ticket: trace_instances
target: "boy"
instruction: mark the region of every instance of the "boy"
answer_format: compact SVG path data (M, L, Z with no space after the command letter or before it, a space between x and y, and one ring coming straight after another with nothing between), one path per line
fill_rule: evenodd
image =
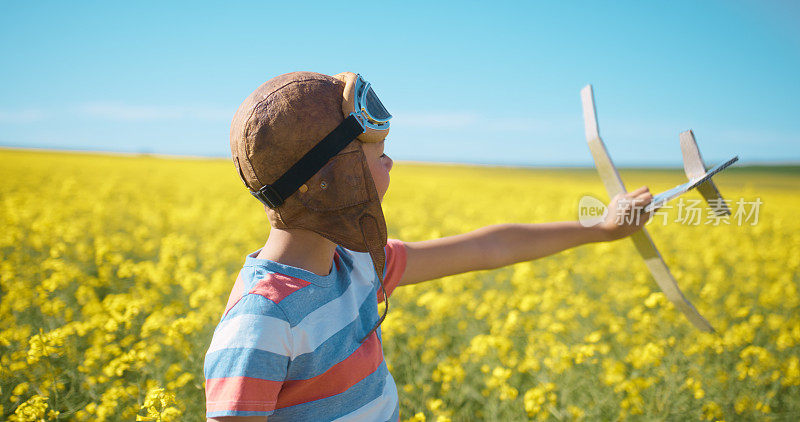
M628 207L623 207L619 196L612 199L606 221L593 227L583 227L577 222L493 225L464 234L420 242L404 242L386 237L386 226L380 204L388 188L393 161L383 152L391 116L370 86L361 76L347 72L332 77L312 72L295 72L275 77L254 91L242 104L233 119L231 130L232 158L243 182L264 205L272 228L264 248L247 255L205 357L207 419L220 421L333 420L396 421L399 417L397 389L383 359L380 326L388 310L388 298L395 287L470 271L496 268L545 256L585 243L620 239L641 228L648 217L618 218L637 212L653 198L645 187L626 195ZM387 301L383 316L378 314L378 302Z

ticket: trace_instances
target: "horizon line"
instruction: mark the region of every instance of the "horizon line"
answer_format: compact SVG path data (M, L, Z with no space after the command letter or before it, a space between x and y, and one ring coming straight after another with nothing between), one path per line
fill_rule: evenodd
M138 152L124 151L115 151L92 149L23 146L17 146L0 144L0 150L12 150L42 152L47 152L120 156L147 157L179 159L212 160L230 160L230 156L220 155L207 155L160 153L142 151ZM469 166L513 168L571 169L595 169L594 164L579 164L563 163L545 164L523 163L492 163L464 161L460 162L413 160L400 160L395 161L410 164L457 166ZM800 167L800 160L788 161L757 161L741 163L736 167ZM622 164L615 167L625 169L681 169L683 164L665 165L667 164L637 165Z

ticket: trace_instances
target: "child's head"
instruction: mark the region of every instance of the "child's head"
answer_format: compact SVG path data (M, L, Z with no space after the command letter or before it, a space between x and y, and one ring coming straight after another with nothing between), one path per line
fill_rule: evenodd
M388 132L390 115L367 83L357 75L349 72L333 76L310 72L293 72L270 79L244 100L233 118L230 135L232 158L242 180L255 196L264 203L271 226L280 229L300 228L313 231L335 243L352 250L371 253L378 275L382 277L385 258L383 251L386 241L386 227L380 203L388 187L392 160L383 154L384 140Z

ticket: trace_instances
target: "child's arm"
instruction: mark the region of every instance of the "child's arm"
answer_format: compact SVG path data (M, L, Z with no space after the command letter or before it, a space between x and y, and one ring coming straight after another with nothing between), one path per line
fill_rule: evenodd
M592 227L584 227L576 221L530 224L501 224L488 226L463 234L418 242L405 242L407 257L406 267L398 285L412 284L470 271L493 269L520 262L541 258L585 243L616 240L627 236L640 229L648 219L649 215L643 213L639 219L624 219L628 222L617 223L620 215L638 212L653 199L647 187L643 187L635 191L613 198L608 208L608 214L604 222ZM627 210L618 210L622 198L630 201Z

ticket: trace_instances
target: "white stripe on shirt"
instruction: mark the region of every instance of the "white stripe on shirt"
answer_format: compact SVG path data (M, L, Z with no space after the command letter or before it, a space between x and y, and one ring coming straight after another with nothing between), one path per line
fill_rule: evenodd
M291 343L289 323L273 317L249 314L242 314L223 321L215 332L208 350L207 354L223 349L232 348L251 348L288 356Z

